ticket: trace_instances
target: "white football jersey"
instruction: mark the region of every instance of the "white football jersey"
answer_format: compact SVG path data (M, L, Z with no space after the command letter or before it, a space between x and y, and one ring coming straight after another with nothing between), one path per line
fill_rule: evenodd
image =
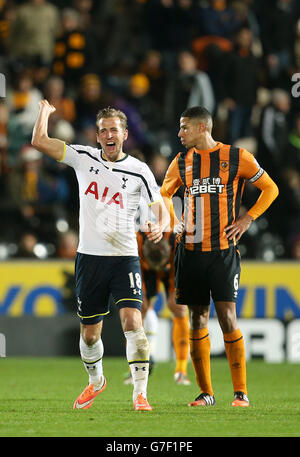
M135 216L140 204L145 200L148 206L157 201L163 201L153 174L147 164L129 155L118 161L114 162L107 161L102 157L102 150L88 146L65 144L65 154L61 162L74 168L78 180L80 208L79 213L79 241L78 252L91 255L124 256L138 255L136 235Z

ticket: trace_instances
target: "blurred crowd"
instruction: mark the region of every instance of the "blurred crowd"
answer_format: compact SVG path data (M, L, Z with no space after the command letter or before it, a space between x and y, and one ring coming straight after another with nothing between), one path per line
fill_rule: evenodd
M252 153L280 187L280 195L268 212L252 224L239 244L243 258L271 261L278 259L300 259L300 85L297 92L297 72L300 80L300 2L295 0L160 0L0 0L0 72L5 75L6 88L0 86L0 259L24 257L31 258L73 258L77 248L78 218L77 182L72 169L43 156L30 145L33 126L37 116L39 99L47 98L57 111L50 118L49 135L77 144L96 146L95 120L98 110L109 105L123 110L128 117L129 137L125 144L125 151L148 163L160 185L171 159L183 148L177 137L180 114L189 106L203 105L214 115L214 139L246 148ZM242 212L256 200L258 193L254 187L246 185Z

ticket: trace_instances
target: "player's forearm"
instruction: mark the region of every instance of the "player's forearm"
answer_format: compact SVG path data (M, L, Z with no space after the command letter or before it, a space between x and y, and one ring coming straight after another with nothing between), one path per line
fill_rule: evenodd
M46 109L40 108L38 117L34 126L31 143L35 148L44 153L48 155L56 160L62 160L64 154L65 146L64 142L58 139L53 138L49 138L48 133L48 121L50 113Z
M48 127L49 113L47 112L42 108L41 107L36 121L33 129L32 140L31 142L34 147L39 148L43 148L43 146L48 139Z
M278 187L270 177L266 176L262 184L258 183L257 187L261 190L261 194L256 202L247 212L254 220L256 219L266 211L272 203L277 197L279 193Z
M168 213L168 219L169 229L167 230L173 230L175 226L176 226L182 223L177 219L175 212L173 203L172 198L164 194L163 195L163 199L167 213Z

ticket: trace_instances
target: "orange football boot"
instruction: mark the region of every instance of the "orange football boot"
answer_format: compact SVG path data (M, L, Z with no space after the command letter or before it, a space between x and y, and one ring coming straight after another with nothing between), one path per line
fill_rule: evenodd
M138 394L138 395L135 401L134 402L134 410L137 411L152 411L152 407L149 404L147 400L142 394Z
M90 408L96 396L98 395L105 390L106 386L106 380L104 377L104 381L102 386L100 389L94 390L93 384L89 384L75 401L73 405L73 409L86 409Z

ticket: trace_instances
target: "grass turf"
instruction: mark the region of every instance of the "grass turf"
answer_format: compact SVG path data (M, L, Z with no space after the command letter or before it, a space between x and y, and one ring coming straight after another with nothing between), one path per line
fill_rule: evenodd
M19 358L10 357L0 359L0 437L300 437L300 427L299 374L299 366L291 364L268 364L258 359L247 363L249 397L251 402L250 408L232 408L231 403L233 396L229 369L226 359L212 359L212 376L217 404L213 407L199 407L191 408L186 405L199 394L194 378L192 366L189 364L189 374L192 381L192 386L176 386L173 380L174 362L158 363L149 379L148 398L153 408L153 412L134 412L132 404L132 386L124 386L123 381L127 368L126 359L116 358L104 359L104 369L108 384L105 392L95 399L93 406L88 410L72 410L73 402L83 389L87 382L87 375L79 359L75 357L47 358Z

